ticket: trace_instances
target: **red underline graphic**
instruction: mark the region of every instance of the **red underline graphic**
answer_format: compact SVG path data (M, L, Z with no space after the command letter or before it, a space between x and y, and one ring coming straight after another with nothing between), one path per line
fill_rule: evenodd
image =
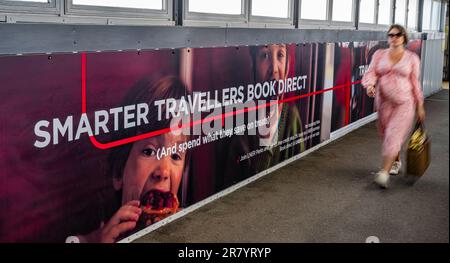
M361 83L361 81L356 81L354 82L348 83L317 91L284 99L278 101L268 102L264 104L229 112L195 121L185 124L174 129L169 127L164 129L159 130L118 140L111 142L104 143L98 142L95 136L89 136L91 142L95 147L103 150L123 145L137 141L168 133L174 130L177 130L195 126L200 124L207 123L219 119L221 119L223 125L225 118L255 110L265 107L269 107L275 104L279 104L298 100L304 98L324 93L330 91L343 88L350 87L353 85ZM82 113L87 113L86 82L86 53L81 53L82 69L82 89L81 93L82 99Z

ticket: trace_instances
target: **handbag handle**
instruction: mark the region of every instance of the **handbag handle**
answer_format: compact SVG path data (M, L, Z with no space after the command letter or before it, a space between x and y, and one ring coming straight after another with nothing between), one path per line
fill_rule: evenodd
M421 129L424 133L425 131L425 126L423 122L424 121L421 121L417 120L415 126L414 130Z
M425 126L423 120L422 122L418 120L416 122L414 131L418 130L419 128L421 132L424 136L426 141L427 140L429 139L429 137L427 130L426 132Z

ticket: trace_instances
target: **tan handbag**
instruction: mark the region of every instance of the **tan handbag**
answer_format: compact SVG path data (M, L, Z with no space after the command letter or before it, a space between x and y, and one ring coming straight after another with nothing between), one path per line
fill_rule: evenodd
M431 158L430 153L431 141L424 127L423 123L417 122L414 130L411 136L408 144L407 157L407 174L413 176L420 177L424 174L430 163Z

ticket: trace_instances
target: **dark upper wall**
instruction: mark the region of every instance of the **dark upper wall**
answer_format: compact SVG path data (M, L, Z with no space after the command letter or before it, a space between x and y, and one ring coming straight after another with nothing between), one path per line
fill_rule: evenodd
M263 29L241 28L211 28L154 26L150 27L138 26L118 26L84 25L31 24L0 24L0 55L39 53L49 53L82 51L131 50L163 48L202 47L249 45L259 45L275 43L335 42L381 40L386 40L386 32L354 30L300 29ZM412 33L410 39L418 38L427 39L427 33Z

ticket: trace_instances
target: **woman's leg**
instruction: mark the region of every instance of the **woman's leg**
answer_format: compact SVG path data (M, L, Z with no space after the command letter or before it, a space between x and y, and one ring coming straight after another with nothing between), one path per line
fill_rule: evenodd
M395 161L397 160L398 156L392 155L387 155L383 156L383 167L382 169L387 172L389 172L391 169L394 162Z
M383 141L383 160L382 169L376 176L375 180L379 185L383 187L387 187L389 179L389 174L395 160L399 160L399 155L401 148L401 146L408 133L412 120L414 112L413 107L409 104L403 104L401 105L388 105L392 107L388 107L391 114L387 118L384 132Z
M375 176L374 181L380 186L384 188L388 188L389 178L389 170L393 162L396 157L395 154L389 154L391 153L386 154L386 141L390 136L388 128L391 118L393 111L393 106L386 102L378 104L378 128L381 136L383 140L382 168Z
M396 156L392 156L392 154L386 152L386 140L389 140L390 135L388 130L389 124L390 120L391 121L394 108L393 107L390 103L385 102L380 105L378 112L379 116L379 127L378 127L383 140L382 159L382 170L389 172L393 162L395 160Z

